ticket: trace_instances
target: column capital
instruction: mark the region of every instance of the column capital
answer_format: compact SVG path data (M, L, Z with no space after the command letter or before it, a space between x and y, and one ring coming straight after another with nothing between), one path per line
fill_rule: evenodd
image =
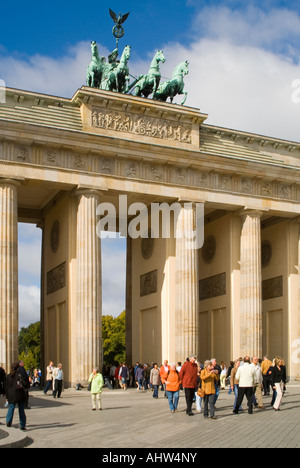
M237 213L236 214L243 218L247 216L249 216L253 218L258 218L260 219L264 213L264 211L260 210L244 208L241 210L237 211Z
M21 181L25 180L23 179L19 180L15 179L5 178L0 178L0 186L8 185L12 186L17 187L17 188L21 186Z
M89 196L97 196L99 197L103 195L103 192L94 188L85 186L78 186L74 191L74 196L77 196L79 199L82 195Z

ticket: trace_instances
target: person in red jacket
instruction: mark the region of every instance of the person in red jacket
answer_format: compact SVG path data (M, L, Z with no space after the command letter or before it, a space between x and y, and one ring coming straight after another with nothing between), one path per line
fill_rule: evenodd
M184 364L181 369L180 374L180 379L185 390L186 406L187 404L186 413L187 415L192 416L195 414L192 411L192 405L195 393L197 386L197 368L196 359L197 359L195 355L191 355Z

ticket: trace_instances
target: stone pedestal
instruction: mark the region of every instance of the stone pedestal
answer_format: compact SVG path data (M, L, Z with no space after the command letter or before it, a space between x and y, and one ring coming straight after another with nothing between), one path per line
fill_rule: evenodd
M240 330L241 356L247 355L252 356L262 357L262 286L261 263L261 212L247 210L241 214L242 218L241 245L241 275Z
M74 364L77 369L77 381L82 384L86 382L94 367L101 369L102 363L102 295L101 272L101 240L98 238L96 230L97 221L96 216L96 210L100 200L100 193L95 191L90 191L80 190L78 192L77 237L77 336L76 356Z
M9 372L11 363L18 359L18 220L17 197L17 190L18 182L10 180L0 180L0 366Z
M191 236L189 236L195 228L195 210L193 207L187 208L183 206L180 213L177 223L176 232L176 265L175 288L175 315L176 319L175 322L176 336L175 340L176 354L176 362L183 361L192 353L198 354L199 345L198 291L197 270L197 262L198 250L193 249L189 249Z

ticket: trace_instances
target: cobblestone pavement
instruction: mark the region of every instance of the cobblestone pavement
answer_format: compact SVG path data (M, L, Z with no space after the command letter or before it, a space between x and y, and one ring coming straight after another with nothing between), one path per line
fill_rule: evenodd
M271 407L269 397L264 398L265 410L254 410L254 415L248 415L247 411L235 416L232 412L234 397L228 395L226 390L221 392L217 405L217 420L204 420L203 415L195 412L195 416L190 417L185 414L185 398L182 392L179 401L178 413L170 414L168 404L161 391L159 400L152 399L152 391L142 392L134 390L104 390L102 395L103 411L91 411L91 395L86 391L65 390L60 400L54 400L50 394L46 396L40 391L32 392L30 398L31 410L27 411L27 435L32 441L28 448L82 448L168 448L172 449L187 448L239 447L244 448L300 448L300 386L288 386L281 411L276 413ZM1 404L0 415L1 428L3 428L6 411ZM13 426L18 431L18 415L16 411ZM242 404L246 410L246 401Z

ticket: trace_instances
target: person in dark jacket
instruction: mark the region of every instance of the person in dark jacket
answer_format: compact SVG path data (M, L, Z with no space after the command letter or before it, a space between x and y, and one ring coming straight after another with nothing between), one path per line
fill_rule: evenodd
M26 381L26 388L25 392L26 396L25 409L31 409L31 407L29 405L29 393L28 389L30 388L30 383L28 375L25 369L23 360L19 360L19 368L18 370L20 373L25 383Z
M276 390L276 399L274 403L273 407L275 411L279 411L282 402L284 389L284 386L286 382L286 373L285 368L283 365L282 359L278 357L276 357L274 361L274 365L272 369L271 380L271 384L273 389Z
M186 361L182 367L180 373L180 380L182 381L182 385L185 391L186 405L187 405L186 412L187 415L192 416L195 414L192 411L192 405L196 389L197 389L197 370L198 370L196 362L196 355L191 355Z
M5 371L1 366L0 369L0 397L3 395L4 397L5 395L5 389L6 375ZM2 399L0 398L1 406L2 406Z
M17 362L12 364L11 373L7 375L6 382L5 390L7 399L9 404L8 411L6 418L6 423L7 427L11 427L16 406L18 405L20 425L20 430L26 430L26 417L25 413L26 395L25 391L29 388L29 381L24 379L19 369L19 362Z
M0 369L0 396L3 395L5 395L5 386L6 378L6 374L3 368L1 366Z

